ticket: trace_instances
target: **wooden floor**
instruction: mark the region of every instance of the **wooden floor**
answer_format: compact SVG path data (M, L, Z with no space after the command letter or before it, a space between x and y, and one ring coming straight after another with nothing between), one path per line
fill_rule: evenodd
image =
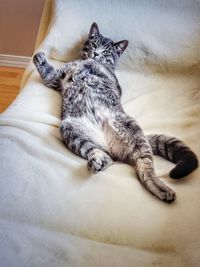
M20 84L24 71L25 70L20 68L0 67L0 112L4 111L12 102L15 99L19 92Z

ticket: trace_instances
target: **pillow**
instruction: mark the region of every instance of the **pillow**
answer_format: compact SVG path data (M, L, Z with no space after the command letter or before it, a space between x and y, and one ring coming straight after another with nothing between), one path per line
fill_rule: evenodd
M105 36L109 37L115 41L125 39L129 39L129 46L127 50L120 61L119 67L131 69L140 68L143 66L169 69L182 68L186 68L199 63L200 59L200 2L190 0L170 0L166 1L158 0L145 0L141 1L127 0L101 0L101 5L92 0L72 0L54 0L55 7L48 33L44 41L41 45L38 50L46 51L47 55L51 58L58 61L69 61L75 59L79 56L80 47L86 39L90 27L93 22L97 22L101 32Z

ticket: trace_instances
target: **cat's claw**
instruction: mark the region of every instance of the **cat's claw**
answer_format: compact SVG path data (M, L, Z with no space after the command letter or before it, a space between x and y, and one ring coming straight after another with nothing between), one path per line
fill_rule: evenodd
M88 170L92 173L97 173L105 169L112 164L113 161L112 160L110 157L110 156L103 152L97 152L99 153L95 153L88 161Z
M35 54L33 58L33 61L36 66L39 65L41 65L45 63L46 61L46 57L44 52L39 52Z

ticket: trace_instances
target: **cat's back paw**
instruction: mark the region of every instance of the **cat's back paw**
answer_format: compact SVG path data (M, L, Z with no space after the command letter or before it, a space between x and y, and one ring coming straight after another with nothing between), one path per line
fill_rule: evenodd
M176 200L176 192L162 182L160 179L157 178L150 181L150 188L153 190L149 190L153 193L159 198L163 201L170 203Z
M166 192L162 192L161 195L161 199L166 202L170 203L176 200L176 193L172 190L167 190Z
M99 150L94 153L88 161L88 170L92 173L97 173L105 169L113 163L113 161L110 156L103 151Z

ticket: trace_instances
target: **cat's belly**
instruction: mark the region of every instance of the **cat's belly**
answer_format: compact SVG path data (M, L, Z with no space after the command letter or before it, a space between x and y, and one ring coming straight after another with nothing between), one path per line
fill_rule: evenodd
M108 150L109 150L109 140L110 138L108 129L108 125L112 124L112 117L111 112L107 109L100 108L94 113L96 114L83 114L82 116L78 117L69 117L65 118L62 122L62 124L69 123L83 135L83 138L86 137L96 144L100 145L103 149Z
M81 122L84 128L83 131L85 135L89 137L92 141L100 145L102 148L107 149L108 149L108 147L105 133L104 131L102 122L99 122L91 121L88 117L84 116L81 118L80 119L80 124Z

